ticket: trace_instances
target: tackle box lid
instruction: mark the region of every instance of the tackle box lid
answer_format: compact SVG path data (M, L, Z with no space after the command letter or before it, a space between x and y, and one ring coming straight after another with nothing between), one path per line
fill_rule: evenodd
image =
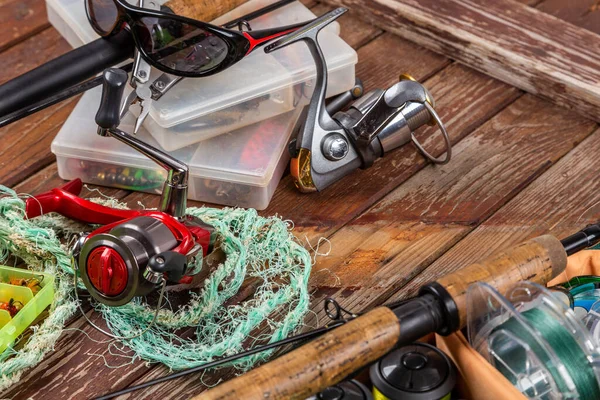
M295 110L256 124L245 127L231 133L222 135L167 153L188 164L191 178L199 178L238 183L255 186L265 186L269 184L280 159L287 146L290 135L301 113L301 106ZM51 149L55 156L108 163L118 166L154 169L159 169L156 163L114 138L98 136L94 118L100 103L101 88L95 88L84 94L52 143ZM135 137L160 149L159 145L142 127ZM135 118L129 113L123 120L119 128L127 132L132 132Z
M159 126L168 128L234 105L241 104L293 85L311 80L316 76L314 62L305 43L296 43L288 47L267 55L262 49L258 49L235 65L222 72L206 78L189 78L175 86L160 99L152 104L150 115ZM47 0L49 20L55 27L74 47L98 38L86 18L83 0ZM356 64L357 60L357 53L338 36L339 25L334 23L321 32L319 38L330 72ZM314 14L300 2L296 1L250 22L253 30L289 25L316 18ZM235 18L274 2L276 0L252 0L214 21L218 24ZM159 75L160 71L153 71L152 79Z

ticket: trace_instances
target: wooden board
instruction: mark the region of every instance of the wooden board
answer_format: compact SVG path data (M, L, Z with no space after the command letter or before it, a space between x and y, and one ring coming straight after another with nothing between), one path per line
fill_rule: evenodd
M422 284L432 280L441 274L453 271L479 258L490 254L497 250L509 247L533 237L550 232L558 237L565 237L600 219L600 178L597 173L598 164L582 162L600 150L600 130L596 130L592 135L523 191L512 201L506 205L439 258L388 301L393 302L414 294Z
M495 214L546 173L589 143L597 125L500 82L359 20L354 10L340 19L343 37L357 49L359 54L358 74L365 82L368 89L392 85L400 72L409 72L424 82L437 100L439 113L446 122L456 150L454 162L441 168L428 165L410 144L388 155L369 170L356 172L324 192L313 195L301 195L294 189L290 176L283 179L270 206L262 215L276 214L294 221L298 238L315 246L321 236L328 238L333 246L329 257L320 257L310 284L315 294L312 307L323 324L321 298L332 294L343 304L357 311L376 305L393 295L396 287L410 287L424 274L440 274L435 260L452 250L481 225L493 220ZM71 322L67 331L41 365L25 374L20 384L2 395L11 398L51 398L70 399L87 398L168 374L167 368L137 361L114 370L104 365L122 365L125 359L109 352L103 338L79 317ZM74 104L74 100L32 116L14 125L0 129L0 137L5 139L4 163L0 163L0 184L9 180L18 192L39 193L61 184L48 145ZM0 72L0 82L39 64L69 48L53 29L46 29L34 36L23 36L0 55L10 66ZM132 398L177 399L201 392L206 386L231 377L231 370L199 376L194 375L136 393ZM138 202L151 207L157 204L159 198L151 195L101 188L102 192L125 201L132 207L139 207ZM443 146L433 127L417 133L433 154L442 153ZM599 164L590 152L579 153L578 159L592 169ZM544 12L556 12L565 6L555 1ZM560 180L545 182L549 191L562 184ZM317 5L315 10L318 15L330 6ZM309 326L317 323L313 316L306 321ZM17 23L16 28L26 32L28 27ZM542 9L547 2L532 1ZM582 196L582 204L591 201L587 196ZM568 221L575 227L574 217L568 216ZM85 196L95 196L97 192L85 192ZM469 245L477 248L477 239ZM39 7L40 0L31 0Z
M377 26L465 64L496 78L534 94L540 95L560 105L600 122L600 36L520 3L510 0L487 1L483 0L375 0L366 2L359 0L326 0L330 4L343 5L360 12L361 17Z

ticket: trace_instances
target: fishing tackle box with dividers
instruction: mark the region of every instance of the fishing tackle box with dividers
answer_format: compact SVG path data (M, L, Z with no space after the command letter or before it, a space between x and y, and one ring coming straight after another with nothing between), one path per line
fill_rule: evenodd
M289 160L287 146L294 127L299 118L301 107L295 110L214 138L168 153L189 165L188 199L211 203L249 208L262 209L267 207ZM151 160L114 138L98 136L94 118L100 103L101 88L99 87L85 93L53 141L51 148L57 159L58 175L65 180L80 178L86 183L159 194L166 178L166 172ZM135 137L151 145L157 146L156 142L142 127ZM120 128L128 132L133 131L134 117L128 114L121 122Z
M292 110L301 102L306 105L312 91L312 82L316 74L314 63L306 44L298 43L268 55L260 48L225 71L206 78L188 78L178 84L152 105L149 116L144 123L146 129L165 150L174 150L246 126ZM322 32L319 37L329 69L327 96L332 96L348 90L355 84L356 52L338 36L340 26L336 22ZM48 17L51 23L72 46L76 47L94 40L98 37L91 27L86 17L83 0L47 0ZM292 24L312 19L316 16L301 3L296 1L250 22L252 29L263 29ZM215 23L223 23L274 2L276 0L252 0L217 19ZM151 79L157 78L161 72L154 70Z
M0 310L0 352L2 352L33 323L52 302L54 297L54 276L46 273L36 272L26 269L20 268L16 268L0 265L0 302L8 303L11 299L22 304L22 308L12 317L8 311L4 309ZM40 288L35 294L30 287L17 285L9 283L11 279L36 279L39 283Z

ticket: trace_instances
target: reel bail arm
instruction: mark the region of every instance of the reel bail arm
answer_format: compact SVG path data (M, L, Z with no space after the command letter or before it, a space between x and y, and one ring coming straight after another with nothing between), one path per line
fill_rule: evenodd
M318 41L318 34L323 28L346 12L346 8L338 8L318 18L303 28L280 39L265 48L265 52L269 53L300 41L306 42L316 66L316 81L314 90L305 116L305 120L290 151L293 155L291 163L291 173L299 190L303 192L313 192L322 190L358 168L366 169L386 153L410 141L433 163L444 164L451 160L451 143L443 123L435 111L433 101L428 91L420 84L407 76L402 76L400 82L386 90L378 89L368 93L361 99L357 101L345 112L339 111L332 116L325 107L325 101L327 85L327 64ZM417 140L413 133L419 127L432 123L437 124L442 132L446 146L446 155L443 159L431 156Z

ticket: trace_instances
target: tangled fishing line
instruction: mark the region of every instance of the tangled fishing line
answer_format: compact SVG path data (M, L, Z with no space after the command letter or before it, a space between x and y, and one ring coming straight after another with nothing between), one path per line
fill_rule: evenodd
M241 351L255 340L270 343L287 337L301 325L309 306L308 281L312 264L310 254L290 233L288 224L277 217L259 217L255 210L233 209L190 208L187 212L214 226L219 238L219 247L227 258L210 271L200 291L189 293L190 300L184 305L173 310L166 308L160 310L155 325L142 335L123 342L140 358L150 362L160 362L172 369L190 368ZM13 190L0 186L0 261L5 262L11 254L22 259L31 270L55 274L55 297L47 317L38 327L32 327L33 333L24 346L17 351L9 348L0 357L0 389L6 388L19 380L21 374L25 369L37 365L52 348L60 336L68 319L77 312L70 253L69 242L86 228L61 216L52 214L29 220L25 218L25 203ZM121 307L109 307L99 304L94 307L104 318L111 331L117 336L128 337L148 327L154 316L155 308L140 297ZM229 302L249 279L254 282L253 295L241 302ZM244 369L269 356L268 352L240 359L234 366ZM184 338L175 333L185 328L193 329L194 334ZM111 199L95 200L111 206L124 206ZM266 331L258 339L251 336L257 330Z

